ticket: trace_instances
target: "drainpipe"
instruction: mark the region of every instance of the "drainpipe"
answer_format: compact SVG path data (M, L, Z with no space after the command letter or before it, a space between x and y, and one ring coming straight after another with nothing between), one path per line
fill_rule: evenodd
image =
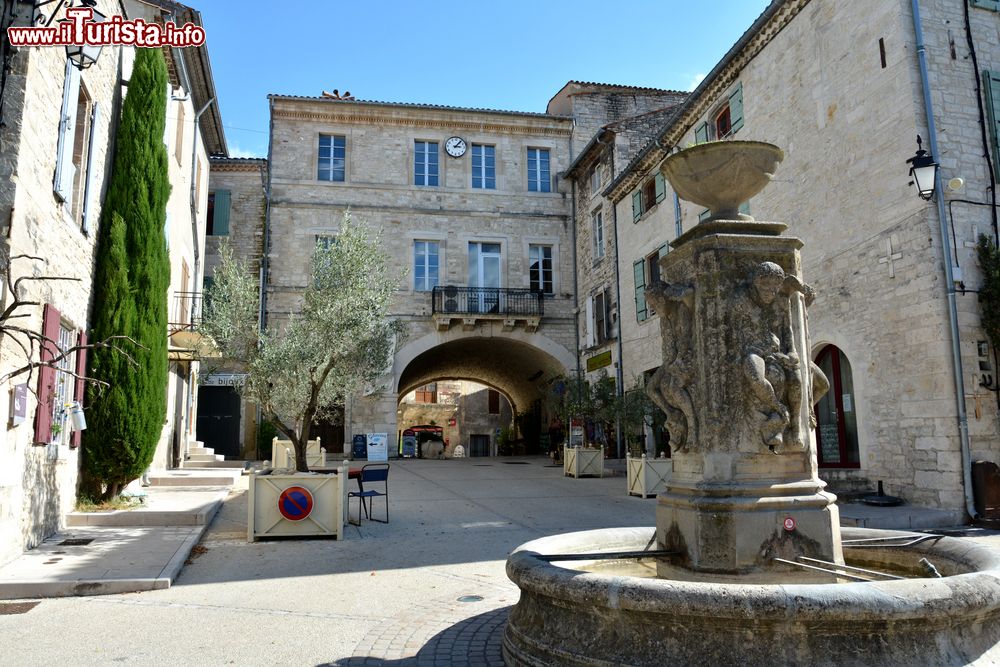
M946 223L946 215L940 173L937 173L935 179L935 195L942 246L949 316L950 341L952 352L953 377L956 396L966 509L967 514L974 519L978 516L974 506L971 475L971 457L965 397L956 297L951 262L952 251ZM912 13L923 96L924 108L927 120L931 154L939 157L935 122L931 98L927 61L919 8L919 0L911 0Z
M580 362L580 352L579 315L580 307L578 282L578 272L579 268L578 261L577 236L577 208L576 204L577 190L575 177L571 181L571 225L573 268L574 317L574 333L575 343L576 373L578 380L582 374L582 370ZM569 139L570 159L574 159L572 134Z

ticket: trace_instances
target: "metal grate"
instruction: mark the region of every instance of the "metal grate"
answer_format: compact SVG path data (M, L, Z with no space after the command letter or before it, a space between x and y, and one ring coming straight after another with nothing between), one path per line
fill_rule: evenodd
M95 538L68 538L57 544L60 546L86 546L90 544Z

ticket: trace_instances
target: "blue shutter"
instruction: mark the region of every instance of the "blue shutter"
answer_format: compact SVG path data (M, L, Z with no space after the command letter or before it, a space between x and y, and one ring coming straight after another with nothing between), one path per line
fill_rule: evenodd
M92 196L94 189L94 175L93 164L96 147L95 141L97 129L100 119L99 104L95 102L92 113L87 152L85 183L82 206L82 229L83 233L89 233L91 226L91 217L93 213Z
M744 126L744 120L742 88L741 82L730 96L729 101L731 128L732 134L737 132Z
M658 257L661 258L665 257L669 251L669 243L663 243L658 250Z
M675 235L678 237L683 234L682 217L682 211L679 197L675 191L674 196L675 229Z
M633 194L632 201L633 223L637 222L641 218L642 212L642 195L641 190Z
M993 155L994 181L1000 181L1000 72L990 71L983 71L984 92L991 138L991 146Z
M213 235L218 236L227 236L229 233L231 198L230 191L224 190L216 190L214 194L213 231Z
M645 260L640 260L633 263L635 286L635 298L637 318L639 322L645 321L648 317L648 313L645 296Z
M704 143L709 141L709 127L707 121L698 126L695 130L695 143L697 144Z
M750 206L748 201L742 203L738 208L738 212L745 215L750 215Z
M77 108L79 100L80 72L67 58L62 104L58 134L56 166L54 180L54 191L58 198L66 203L71 201L75 171L72 161L75 133Z
M700 213L698 217L699 217L699 222L705 221L706 220L710 217L711 217L711 211L708 209L706 209Z
M658 203L665 199L665 181L662 173L657 173L654 178L655 188L655 202Z
M1000 0L970 0L970 5L974 7L995 11L1000 11Z

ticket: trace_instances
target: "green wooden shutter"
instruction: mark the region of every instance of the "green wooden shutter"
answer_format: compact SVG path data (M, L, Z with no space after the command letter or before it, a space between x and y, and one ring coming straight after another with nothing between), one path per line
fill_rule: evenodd
M744 126L743 109L742 83L739 83L735 91L730 96L729 101L731 128L732 134L737 132Z
M641 218L642 212L642 194L641 190L633 194L632 199L633 222L637 222Z
M1000 0L970 0L970 5L974 7L995 11L1000 11Z
M633 263L635 286L635 297L637 321L642 322L648 318L648 314L645 296L645 260L640 260Z
M700 213L698 217L699 217L699 222L705 221L706 220L710 217L711 217L711 211L708 209L706 209Z
M738 208L738 212L746 215L750 215L750 206L748 201L742 203Z
M983 73L984 93L986 104L992 144L992 148L994 172L994 180L1000 182L1000 72L986 70Z
M231 197L230 191L224 190L216 190L214 202L213 235L218 236L227 236L229 232Z
M657 173L654 178L655 188L655 202L658 203L665 199L665 180L662 173Z
M658 257L661 258L665 257L669 251L669 243L663 243L658 250Z
M709 127L707 121L698 126L695 130L695 142L696 144L708 142L709 140Z

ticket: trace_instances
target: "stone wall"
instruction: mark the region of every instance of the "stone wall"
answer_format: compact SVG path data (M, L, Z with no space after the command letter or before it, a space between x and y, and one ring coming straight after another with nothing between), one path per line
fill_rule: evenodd
M22 48L13 56L12 71L5 90L3 126L0 130L0 211L2 215L5 251L11 255L25 254L43 257L45 261L17 259L12 266L13 276L65 276L76 281L30 281L23 285L23 297L58 308L63 326L75 330L87 329L91 304L91 282L100 208L111 167L113 122L120 106L118 79L121 57L120 49L105 49L97 63L81 74L82 85L92 103L99 104L101 111L94 131L90 231L83 232L80 210L75 213L54 196L53 185L66 65L64 48ZM64 514L74 506L79 467L78 450L63 445L50 447L35 445L35 425L37 372L29 379L23 374L4 383L0 412L3 435L0 439L0 564L38 543L62 525ZM0 345L0 373L8 373L26 363L22 350L7 337ZM16 384L29 382L26 421L12 426L10 394ZM20 311L30 315L17 324L38 331L42 325L42 307L29 307ZM97 9L108 16L121 12L117 2L99 0ZM31 5L17 5L26 23ZM10 295L3 293L3 305L10 304Z
M788 3L803 8L779 31L769 28L770 42L752 59L722 73L690 114L666 134L678 147L694 143L693 127L711 117L736 86L743 85L744 125L734 138L762 140L780 145L787 154L772 184L749 203L757 219L786 221L789 234L803 239L803 275L819 294L809 314L814 353L827 343L837 344L851 363L861 460L860 469L821 469L821 475L842 489L874 487L875 480L885 480L887 492L916 503L957 510L964 506L957 415L951 363L941 237L935 207L918 199L907 178L905 160L914 153L917 133L927 137L909 3L901 0L854 3L816 0ZM940 144L943 181L957 175L966 179L965 191L944 196L984 200L989 181L983 164L974 79L961 22L962 0L951 0L929 7L923 19ZM631 226L620 227L622 281L631 285L631 262L675 237L672 210L658 210ZM656 318L637 324L634 301L624 300L621 311L627 378L660 364ZM975 457L998 458L996 408L982 409L984 391L967 382L965 390ZM988 208L955 205L955 225L966 286L977 287L972 251L973 226L980 232L989 228ZM958 295L965 378L978 376L977 341L982 340L974 294ZM995 29L996 13L970 7L982 69L1000 60ZM681 220L686 230L697 224L700 208L684 201ZM630 192L616 194L619 220L631 212Z

